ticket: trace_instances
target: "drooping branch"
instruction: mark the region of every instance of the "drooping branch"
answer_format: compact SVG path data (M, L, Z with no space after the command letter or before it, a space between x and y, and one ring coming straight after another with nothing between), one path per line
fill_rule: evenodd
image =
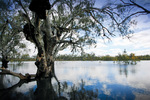
M6 74L14 76L20 78L21 80L25 80L28 79L28 80L36 78L35 77L35 75L33 74L28 74L28 73L24 75L23 75L20 73L16 73L11 71L4 68L0 68L1 71L2 69L2 72L0 72L0 75L5 75Z
M121 23L123 23L131 17L138 14L144 14L146 12L144 11L141 11L133 13L125 18L124 17L124 21L123 19Z
M26 10L21 1L22 0L18 0L19 5L21 6L25 13L24 15L23 15L23 12L22 15L24 16L26 17L26 21L29 23L31 23L31 21L29 17L29 15Z
M128 3L123 0L119 0L125 5L120 6L123 7L136 7L142 9L142 11L140 10L141 11L137 11L131 14L125 18L123 19L121 23L123 23L127 20L133 16L140 14L150 14L150 10L149 10L142 6L138 4L132 0L129 1L131 2L128 2Z
M149 14L150 12L150 10L146 9L145 7L141 6L133 1L131 0L129 1L132 3L127 3L122 0L119 1L121 1L125 4L129 5L130 6L135 6L142 9L142 11L143 9L145 13Z
M108 37L105 33L105 29L109 34L109 35L113 36L114 34L109 31L108 28L107 28L101 23L96 19L90 11L88 11L88 12L95 21L102 27L104 36L105 36L109 39L110 39L109 36Z

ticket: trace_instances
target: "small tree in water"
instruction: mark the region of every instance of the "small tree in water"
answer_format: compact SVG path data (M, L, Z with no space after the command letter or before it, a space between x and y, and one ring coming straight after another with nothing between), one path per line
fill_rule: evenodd
M124 49L123 54L118 54L118 57L117 55L115 61L116 59L117 63L122 64L120 63L127 64L136 64L138 63L136 62L140 60L134 55L136 54L132 53L129 55L128 56L126 49L125 51Z

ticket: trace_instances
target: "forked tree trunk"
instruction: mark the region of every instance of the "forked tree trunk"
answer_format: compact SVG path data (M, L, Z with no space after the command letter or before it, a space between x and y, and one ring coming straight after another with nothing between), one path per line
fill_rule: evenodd
M45 11L50 9L49 5L47 5L45 6L46 3L50 3L47 1L43 1L44 4L42 5L36 5L36 2L40 3L38 2L40 1L33 2L33 0L32 1L29 8L33 13L34 17L33 17L34 22L31 22L30 17L26 18L27 23L24 27L23 31L26 38L28 40L34 43L36 46L38 50L38 52L35 64L37 67L37 71L36 76L39 77L55 77L57 81L57 79L55 75L54 64L53 52L55 45L56 47L57 41L56 43L56 38L53 33L52 31L51 20L48 15L48 13L49 12ZM35 7L37 6L42 7L42 9L41 7L43 13L39 13L42 11L38 11ZM39 14L42 14L44 17L41 18ZM34 10L36 9L36 11Z
M37 57L35 64L37 67L37 77L55 77L57 81L57 79L55 75L54 65L53 50L56 44L56 40L55 40L56 38L55 37L51 37L49 32L52 31L48 29L52 26L50 26L48 25L45 30L46 30L43 34L42 31L40 28L40 27L37 26L37 27L39 31L40 32L36 35L34 35L35 37L36 38L32 40L36 41L33 43L35 43L37 48L38 48L38 52Z
M36 41L37 41L36 45L38 49L37 59L36 60L35 64L37 67L37 77L55 77L54 62L53 54L52 52L54 48L54 47L56 44L54 38L53 38L49 36L49 32L46 31L44 35L43 37L42 35L42 39L40 35L43 33L40 33L39 32L39 36L36 36ZM39 31L41 32L41 30Z

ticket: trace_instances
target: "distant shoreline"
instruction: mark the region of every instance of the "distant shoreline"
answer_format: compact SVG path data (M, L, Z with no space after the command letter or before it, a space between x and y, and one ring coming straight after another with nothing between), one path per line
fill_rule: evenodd
M88 55L84 56L70 55L59 55L58 57L57 55L56 61L116 61L116 57L107 55L106 56L102 56ZM12 62L13 61L36 61L36 57L32 58L34 57L29 57L25 58L14 58L16 59L13 58L8 60ZM150 60L150 55L142 55L140 56L134 56L139 60ZM1 58L0 60L1 62Z

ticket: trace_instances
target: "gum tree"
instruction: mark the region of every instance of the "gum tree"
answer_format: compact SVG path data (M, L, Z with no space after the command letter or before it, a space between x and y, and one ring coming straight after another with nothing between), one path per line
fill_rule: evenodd
M6 68L8 67L7 65L9 61L9 60L14 58L18 55L19 56L21 52L20 53L19 49L22 49L26 47L26 45L25 44L20 42L23 38L20 34L21 30L22 29L18 27L21 25L17 25L21 23L17 20L19 20L19 16L15 15L12 15L11 13L11 9L9 9L9 6L12 5L6 2L2 1L0 3L1 3L0 14L1 15L0 18L0 56L2 63L2 67Z
M32 17L30 17L28 12L27 11L24 7L22 2L18 0L18 4L20 4L24 10L22 14L26 15L24 29L23 31L26 37L26 39L34 43L38 49L37 59L35 63L38 69L36 75L42 77L55 77L54 64L55 58L57 54L60 50L63 50L68 47L73 48L70 50L75 51L79 50L83 51L83 46L87 45L91 45L96 43L97 36L110 39L113 36L115 36L115 31L118 31L123 36L133 33L132 32L129 28L131 24L135 24L134 21L131 21L132 16L133 16L139 12L135 13L131 12L133 14L125 13L130 11L132 8L132 6L139 7L140 9L145 11L139 13L139 14L148 12L143 8L134 2L131 1L131 0L127 3L122 0L120 3L114 4L108 4L98 8L94 6L95 2L94 0L58 0L50 1L50 2L47 0L43 1L37 0L39 1L32 0L32 1L29 6L30 11L31 9ZM129 8L124 8L127 7Z
M149 10L135 2L131 0L129 0L126 2L123 0L105 4L102 6L95 6L95 1L93 0L37 0L15 0L15 5L18 5L18 11L24 25L22 30L27 40L35 44L38 50L37 58L35 63L37 67L37 71L36 76L39 77L54 77L57 79L55 75L54 64L55 59L58 52L67 48L70 48L72 52L79 51L84 52L83 47L87 45L91 45L96 44L96 40L100 38L105 39L111 39L111 37L116 36L118 32L121 36L125 36L129 37L133 33L130 29L131 25L136 23L132 18L142 14L149 14Z

